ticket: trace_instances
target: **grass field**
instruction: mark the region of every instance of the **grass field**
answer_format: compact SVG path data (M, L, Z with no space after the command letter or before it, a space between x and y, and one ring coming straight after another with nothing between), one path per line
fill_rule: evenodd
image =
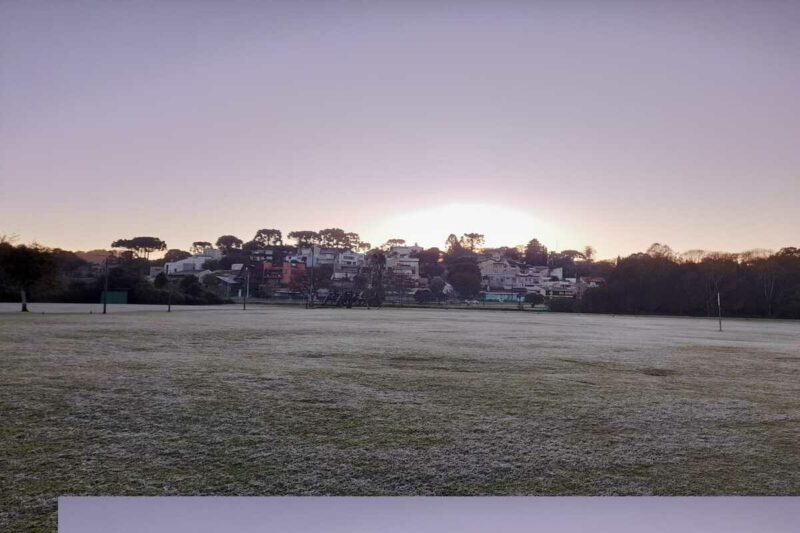
M57 495L566 495L800 494L800 322L729 320L722 334L713 320L449 310L257 308L244 312L235 307L163 310L112 307L111 315L88 314L89 307L33 304L31 314L0 313L0 531L54 528ZM2 312L17 307L0 303Z

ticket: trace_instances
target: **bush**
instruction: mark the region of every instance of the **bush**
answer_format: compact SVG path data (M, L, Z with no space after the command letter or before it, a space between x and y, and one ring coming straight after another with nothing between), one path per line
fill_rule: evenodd
M573 298L550 298L547 303L549 311L554 312L575 312L576 302Z
M529 293L525 295L524 302L531 304L531 307L534 307L539 304L544 303L544 298L541 294L533 292L535 293Z

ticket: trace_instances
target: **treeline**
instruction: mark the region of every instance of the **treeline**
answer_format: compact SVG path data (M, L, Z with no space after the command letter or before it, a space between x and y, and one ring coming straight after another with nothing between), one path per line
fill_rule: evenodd
M163 260L153 261L127 253L110 256L110 267L89 263L73 252L59 249L50 249L36 245L14 245L9 239L0 237L0 301L20 302L22 311L27 310L27 301L77 303L97 303L101 301L102 292L107 285L109 291L127 291L128 303L153 304L165 304L169 301L177 305L219 304L226 302L221 296L203 285L195 276L186 277L178 283L151 283L148 277L150 266L163 264Z
M587 290L580 301L576 301L569 310L593 313L713 316L718 313L717 302L718 294L724 316L783 318L800 318L800 249L792 247L784 248L775 253L757 250L740 254L719 253L696 250L679 255L664 245L655 244L645 253L638 253L609 263L604 286Z
M693 250L679 255L667 246L656 243L645 252L609 260L596 261L594 249L552 251L534 238L524 246L485 248L483 234L465 233L460 237L449 235L444 251L434 247L417 252L420 276L427 278L433 297L440 298L446 282L463 298L480 298L482 282L478 261L487 256L498 256L527 265L544 265L563 268L565 278L596 278L600 286L587 289L580 299L551 301L550 310L596 313L712 316L717 313L717 296L725 316L785 318L800 318L800 250L791 246L777 251L757 250L736 254ZM166 243L155 237L139 237L115 240L112 246L124 251L110 253L114 263L108 270L108 290L127 290L130 303L165 303L169 297L176 304L222 303L224 299L214 284L189 276L179 282L170 281L163 275L152 282L148 279L149 267L180 259L214 246L223 252L221 259L211 260L204 268L227 270L234 263L251 264L251 253L266 247L271 248L277 261L291 253L295 246L284 244L282 232L275 229L259 229L249 242L232 235L221 235L215 242L195 241L190 251L167 249ZM0 236L0 301L24 301L29 297L39 301L98 302L105 283L105 271L101 265L89 263L73 252L30 245L14 245L10 239ZM390 273L383 275L384 254L393 246L405 246L406 240L395 238L374 249L355 234L334 227L318 231L293 231L286 236L297 246L316 244L326 247L368 252L367 271L356 279L356 288L379 286L401 292L408 287L408 280ZM312 271L313 279L299 279L292 285L298 290L323 287L330 281L330 273L324 267ZM165 257L150 261L149 253L166 250Z

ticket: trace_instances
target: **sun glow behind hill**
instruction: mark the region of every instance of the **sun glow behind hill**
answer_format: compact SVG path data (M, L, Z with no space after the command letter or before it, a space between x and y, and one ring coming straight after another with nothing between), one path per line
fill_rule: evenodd
M367 235L374 240L373 245L378 245L390 238L402 238L411 243L416 242L425 247L435 246L443 249L448 235L453 234L458 236L472 232L484 234L486 239L485 247L513 246L526 243L534 237L552 248L565 245L574 240L574 236L565 233L551 224L538 219L530 214L503 205L452 203L444 206L404 212L389 217L378 223Z

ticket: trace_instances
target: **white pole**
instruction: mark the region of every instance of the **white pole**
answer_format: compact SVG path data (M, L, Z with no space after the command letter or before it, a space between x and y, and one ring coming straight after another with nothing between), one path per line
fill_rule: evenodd
M717 297L718 303L718 307L719 327L719 331L722 332L722 322L721 303L720 292L718 291Z

